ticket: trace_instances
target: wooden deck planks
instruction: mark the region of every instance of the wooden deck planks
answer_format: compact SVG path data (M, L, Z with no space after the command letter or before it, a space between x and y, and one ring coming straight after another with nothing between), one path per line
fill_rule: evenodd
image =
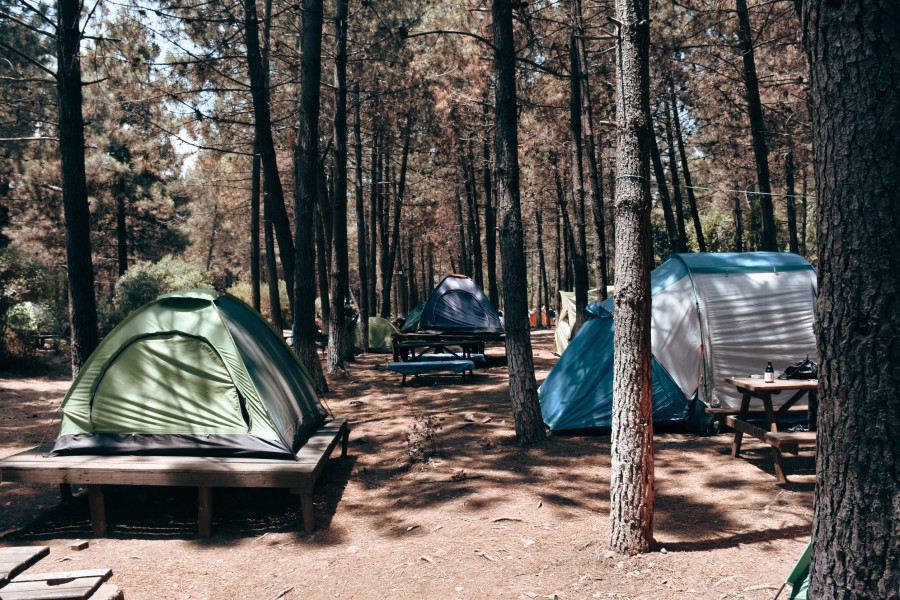
M135 485L197 487L200 491L198 501L199 534L209 536L211 527L212 487L231 487L287 488L301 494L304 526L308 530L312 529L312 491L331 454L340 441L342 448L342 456L346 456L349 433L349 423L343 419L329 421L315 432L298 452L295 460L287 460L232 457L108 455L51 455L48 448L36 448L0 460L0 482L22 482L88 486L93 529L98 536L106 533L106 525L102 485Z
M38 546L32 547L8 547L0 548L0 587L19 574L49 554L50 548L46 546Z

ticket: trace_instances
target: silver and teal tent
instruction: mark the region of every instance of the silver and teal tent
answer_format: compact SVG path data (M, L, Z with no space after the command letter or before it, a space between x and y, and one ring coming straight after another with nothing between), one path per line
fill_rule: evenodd
M741 400L734 387L724 382L724 377L760 374L770 360L778 371L808 356L817 356L813 328L816 272L804 258L791 253L720 253L674 254L651 274L652 311L651 320L654 422L687 420L699 405L738 408ZM598 304L589 305L595 317L584 324L538 390L544 422L553 430L579 429L611 426L613 363L613 299Z
M254 310L233 296L219 294L211 290L192 290L164 295L134 312L105 338L83 366L62 403L62 425L54 450L59 453L126 454L181 454L227 456L254 456L291 459L327 415L303 366L278 333Z

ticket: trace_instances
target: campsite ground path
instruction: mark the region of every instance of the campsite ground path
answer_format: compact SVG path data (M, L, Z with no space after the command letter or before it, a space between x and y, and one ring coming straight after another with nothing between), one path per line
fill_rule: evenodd
M777 485L772 474L767 446L749 444L744 460L731 459L729 435L703 437L672 433L656 435L656 552L627 558L608 552L609 436L554 436L542 445L525 449L515 447L501 348L488 348L490 363L464 385L455 377L421 378L405 388L385 367L388 355L364 355L350 366L348 378L334 380L326 402L335 414L353 421L349 458L334 463L329 480L318 488L315 503L318 530L311 535L300 533L298 499L281 490L222 490L215 496L214 535L204 540L195 536L195 494L189 489L111 489L106 500L112 535L102 539L91 538L86 497L61 507L55 486L0 484L0 546L38 544L52 547L45 569L66 570L109 567L129 600L147 599L456 598L772 599L809 538L814 477L812 459L793 459L791 484ZM63 360L45 376L0 373L0 457L52 440L59 423L54 414L69 384ZM538 380L542 380L557 359L551 354L552 331L537 331L533 336ZM428 462L411 462L408 439L424 438ZM90 548L77 552L67 549L74 539L90 539ZM433 432L434 447L422 432L427 425Z

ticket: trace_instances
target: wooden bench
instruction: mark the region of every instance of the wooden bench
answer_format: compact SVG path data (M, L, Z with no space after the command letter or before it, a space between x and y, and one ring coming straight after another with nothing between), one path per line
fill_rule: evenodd
M71 485L87 486L93 532L103 536L107 531L103 485L128 485L196 487L198 491L198 535L206 537L211 536L213 487L286 488L300 496L303 526L308 533L314 529L313 490L316 482L325 470L331 453L340 441L342 446L341 457L346 456L350 428L346 419L336 419L327 422L315 432L298 452L295 460L288 460L235 457L108 455L52 455L49 448L36 448L0 460L0 481L60 484L64 500L71 495Z
M454 354L449 352L443 353L428 353L420 355L416 358L414 362L434 361L463 360L470 360L474 363L480 365L486 364L486 358L484 353L473 353L463 358Z
M26 572L27 569L49 554L49 547L43 546L0 548L0 597L4 600L42 600L65 599L124 600L124 594L117 586L106 583L112 575L111 569L82 570L46 573L38 573Z
M782 451L797 455L800 446L816 446L816 431L809 431L795 432L787 431L785 432L766 432L764 436L766 442Z
M711 416L713 420L726 425L726 420L728 416L737 415L740 409L729 407L706 407L705 412ZM785 410L786 414L801 416L806 414L807 410L807 405L802 405L798 406L794 405ZM747 413L750 418L754 418L764 419L766 414L764 409L748 409Z
M445 372L460 373L464 383L466 372L473 373L475 366L473 360L453 360L417 361L408 361L392 362L388 364L387 369L402 374L402 380L401 385L405 385L407 375L417 376L421 374L440 372Z
M782 451L797 455L801 446L816 445L816 431L793 432L787 431L780 432L767 430L750 423L741 420L735 415L728 415L725 422L737 432L750 435L765 442L771 446L773 462L776 476L779 482L786 483L787 479L782 458ZM736 457L740 451L740 444L733 445L732 456Z

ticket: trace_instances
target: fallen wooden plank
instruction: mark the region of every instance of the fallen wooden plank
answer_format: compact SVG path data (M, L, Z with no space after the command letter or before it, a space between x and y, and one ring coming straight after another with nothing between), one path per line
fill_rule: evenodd
M114 585L109 583L101 585L90 597L89 600L124 600L124 592Z
M15 578L12 582L16 583L40 581L44 581L50 585L57 585L71 581L76 579L101 577L105 582L111 577L112 573L111 569L93 569L91 570L84 570L68 571L45 573L24 573Z
M24 547L8 547L0 548L0 586L2 586L15 576L27 569L49 554L50 548L46 546L28 546Z
M58 584L51 584L46 581L11 582L0 590L0 596L4 600L77 600L89 598L102 584L104 580L98 576L93 578L79 578Z

